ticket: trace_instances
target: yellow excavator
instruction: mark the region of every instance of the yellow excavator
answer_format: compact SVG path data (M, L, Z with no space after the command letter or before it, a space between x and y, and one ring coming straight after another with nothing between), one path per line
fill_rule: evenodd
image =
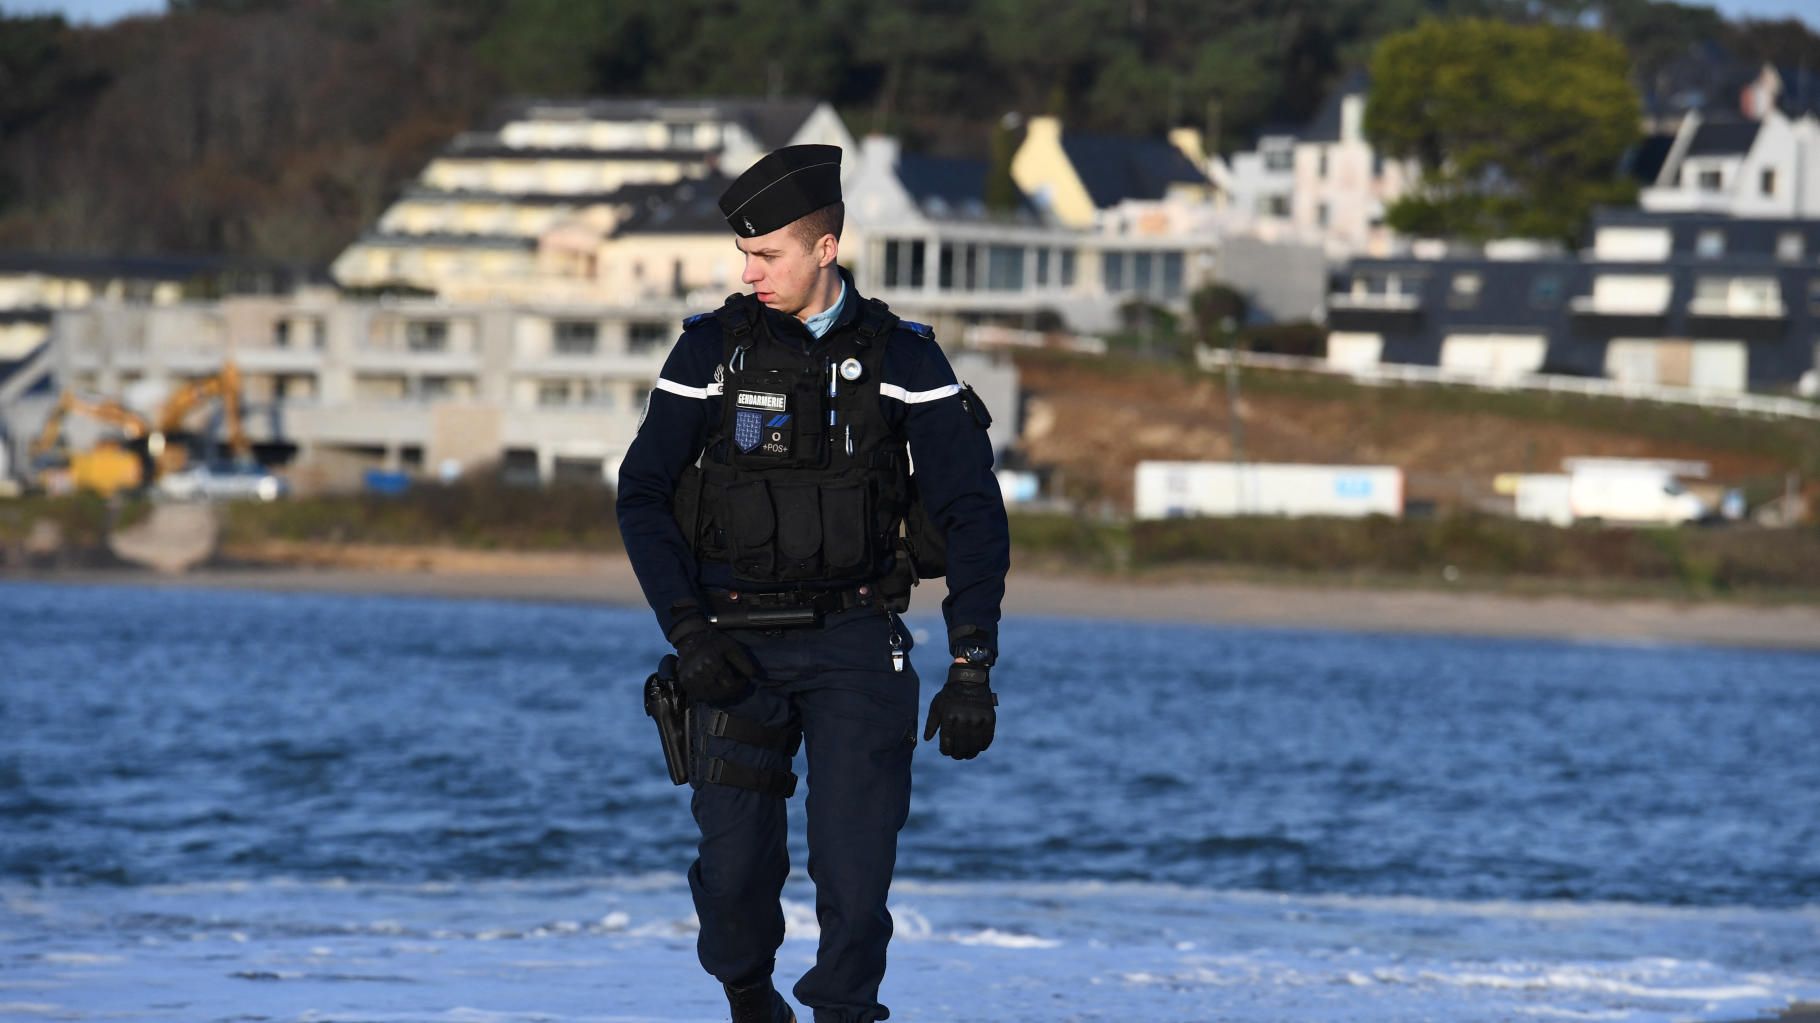
M187 466L190 454L189 445L170 442L185 433L185 423L189 416L210 401L220 401L228 448L237 464L251 462L251 443L244 430L240 392L241 379L237 366L228 360L216 374L184 382L166 401L158 413L155 427L146 439L157 477L181 470Z
M29 448L34 465L50 460L63 462L43 472L66 471L70 486L110 496L122 490L136 489L148 483L151 470L142 443L148 440L152 427L143 416L112 399L86 396L66 390ZM119 430L119 437L106 439L87 451L71 453L59 460L56 455L65 420L72 414L86 415Z
M34 464L54 463L40 470L40 478L66 471L69 486L106 496L150 486L166 475L183 470L189 465L193 438L185 423L196 411L217 400L221 405L228 449L237 463L251 462L251 443L244 430L240 393L240 375L236 365L229 360L215 374L186 381L173 392L151 420L115 400L66 391L29 448ZM87 451L58 454L65 419L72 414L82 414L113 426L120 435L103 440Z

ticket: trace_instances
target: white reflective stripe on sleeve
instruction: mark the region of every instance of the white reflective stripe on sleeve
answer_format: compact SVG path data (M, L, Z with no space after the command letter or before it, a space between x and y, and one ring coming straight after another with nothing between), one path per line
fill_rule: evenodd
M723 393L724 385L720 383L716 383L704 388L691 387L674 382L664 378L659 378L656 382L656 389L665 391L685 397L704 399Z
M952 384L929 390L910 393L900 386L881 383L879 388L881 396L894 398L907 404L924 403L959 394L961 389L959 384Z

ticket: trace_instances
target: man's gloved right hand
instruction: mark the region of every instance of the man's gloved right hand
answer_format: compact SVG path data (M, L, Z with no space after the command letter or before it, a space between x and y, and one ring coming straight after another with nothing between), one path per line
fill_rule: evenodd
M677 681L692 699L712 704L729 701L741 695L750 681L759 674L759 668L749 651L739 642L716 628L700 612L683 615L671 629L668 637L677 650L679 660Z

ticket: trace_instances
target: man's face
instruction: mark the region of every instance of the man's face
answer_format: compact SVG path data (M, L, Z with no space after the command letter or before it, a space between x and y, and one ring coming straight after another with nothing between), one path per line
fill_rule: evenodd
M745 256L742 283L753 287L755 296L768 307L800 318L810 300L822 269L834 261L836 243L831 235L825 235L812 244L806 244L790 224L766 234L751 238L736 238L736 245Z

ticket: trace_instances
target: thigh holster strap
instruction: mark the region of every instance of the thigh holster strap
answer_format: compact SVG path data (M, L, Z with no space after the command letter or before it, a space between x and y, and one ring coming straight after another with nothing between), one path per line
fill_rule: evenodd
M705 723L708 735L726 738L734 742L780 753L786 756L794 756L800 741L800 732L791 728L775 728L762 725L747 719L736 717L717 709L710 712Z
M794 773L786 771L776 771L752 767L715 757L708 760L705 782L745 789L786 799L794 794L798 778Z

